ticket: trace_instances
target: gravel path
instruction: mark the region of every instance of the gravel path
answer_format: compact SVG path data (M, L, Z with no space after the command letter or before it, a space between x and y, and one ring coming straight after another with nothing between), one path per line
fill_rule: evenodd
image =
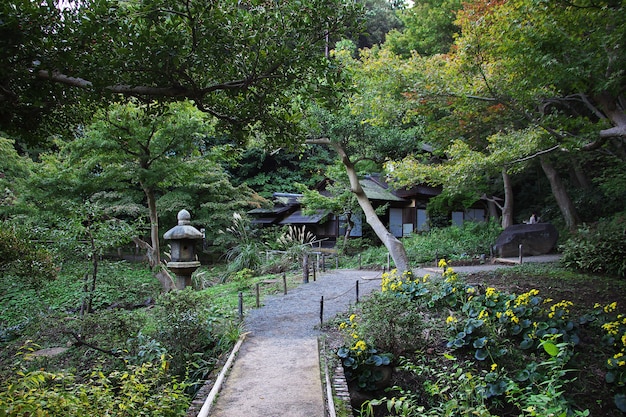
M381 271L347 270L334 270L322 274L316 281L301 285L286 295L277 295L266 298L262 308L252 310L247 313L245 321L246 330L258 335L277 338L291 338L295 335L302 337L317 337L320 333L318 329L320 322L320 300L324 296L324 320L330 319L356 302L356 282L359 282L359 294L364 295L375 289L379 289L381 284Z
M319 364L319 351L317 341L320 334L320 298L324 296L324 320L330 319L356 302L356 282L359 281L359 295L364 296L373 290L380 288L381 271L336 270L320 275L316 281L301 285L286 295L278 295L267 298L263 307L249 311L245 320L246 331L250 332L223 386L217 401L209 415L215 417L321 417L326 416Z
M356 284L358 280L360 297L380 288L381 271L345 270L334 270L319 276L316 281L301 285L287 294L267 297L263 307L248 311L245 320L245 331L249 332L227 377L216 402L211 408L209 416L217 417L325 417L326 413L320 372L318 342L320 318L320 299L324 298L324 321L331 319L356 302ZM502 268L512 265L512 258L508 264L489 264L465 267L453 267L456 272L465 273ZM558 256L526 257L524 262L550 262L558 260ZM438 267L413 271L420 276L430 273L441 273Z

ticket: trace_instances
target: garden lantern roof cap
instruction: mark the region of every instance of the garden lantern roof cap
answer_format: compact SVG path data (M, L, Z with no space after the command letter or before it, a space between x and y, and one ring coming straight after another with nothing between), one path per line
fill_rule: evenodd
M180 210L177 216L178 221L178 225L169 230L164 234L163 238L167 240L191 240L202 239L203 237L202 233L197 229L190 224L191 215L187 210L183 209L184 210Z

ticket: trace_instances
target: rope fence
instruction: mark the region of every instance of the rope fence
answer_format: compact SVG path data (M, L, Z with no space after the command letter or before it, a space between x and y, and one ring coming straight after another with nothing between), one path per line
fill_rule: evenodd
M326 263L328 255L321 252L313 252L303 257L302 270L302 283L309 283L311 276L314 283L317 279L317 274L318 270L324 272L326 271ZM355 304L358 304L360 300L360 282L356 279L355 284L342 293L329 298L322 295L319 302L319 313L320 325L324 324L324 306L325 302L333 301L354 293ZM261 306L261 286L265 284L276 284L280 279L269 279L255 283L254 289L256 309ZM241 290L238 294L238 312L239 320L242 321L244 317L244 294ZM282 272L282 283L283 295L287 295L288 289L286 273ZM390 257L388 254L387 259L387 265L382 264L383 273L390 269ZM366 281L380 280L381 274L371 278L361 278ZM339 269L339 256L335 255L335 268ZM358 257L358 270L362 269L361 260L361 254ZM310 254L316 257L315 262L310 262Z

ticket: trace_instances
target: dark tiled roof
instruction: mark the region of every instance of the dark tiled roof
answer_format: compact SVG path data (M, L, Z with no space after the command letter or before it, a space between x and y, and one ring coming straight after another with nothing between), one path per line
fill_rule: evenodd
M317 224L329 214L329 210L317 210L316 214L310 215L304 215L301 210L297 210L292 214L287 217L278 223L282 225L289 224Z

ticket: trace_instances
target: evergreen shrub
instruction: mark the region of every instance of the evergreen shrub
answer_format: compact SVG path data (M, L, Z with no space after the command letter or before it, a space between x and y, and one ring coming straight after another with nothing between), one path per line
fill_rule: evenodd
M33 244L27 235L21 230L5 224L0 224L0 276L4 279L1 281L7 281L7 278L17 279L21 285L32 288L39 288L46 282L55 279L57 275L57 268L53 260L52 256L48 251Z
M499 224L493 221L488 222L466 222L461 226L452 226L444 228L434 228L424 234L417 234L403 240L408 254L412 261L418 263L433 261L435 257L455 260L476 257L483 254L490 255L490 248L502 230Z
M582 225L565 243L562 247L563 256L561 261L566 267L585 272L615 275L626 278L626 211L611 218L601 220L593 225Z

